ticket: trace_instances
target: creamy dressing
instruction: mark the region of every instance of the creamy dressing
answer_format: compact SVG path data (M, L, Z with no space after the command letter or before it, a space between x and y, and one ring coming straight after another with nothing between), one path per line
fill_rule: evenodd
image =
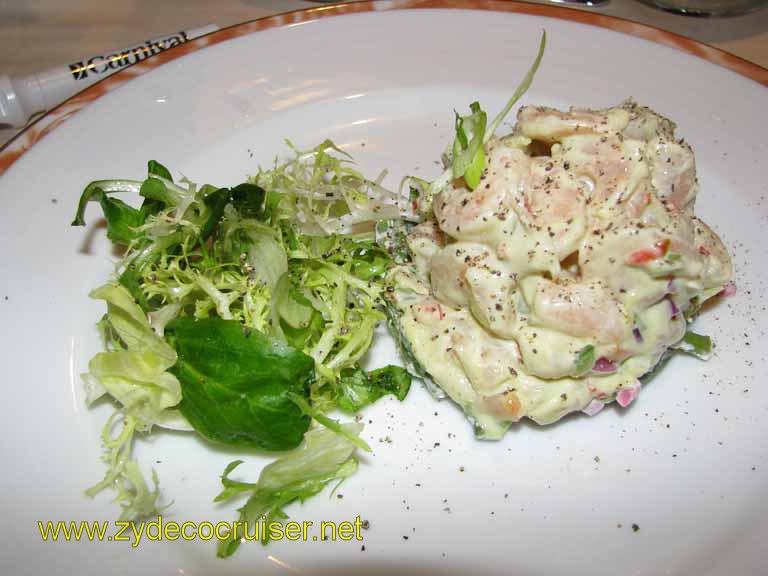
M486 144L488 163L478 186L472 191L455 181L434 198L432 217L413 229L408 239L413 263L392 270L393 302L400 314L399 326L414 356L428 374L470 416L480 437L499 438L511 423L527 416L540 424L551 423L594 402L631 401L639 389L638 378L652 370L669 347L679 344L687 329L684 314L695 300L699 303L719 292L731 276L730 258L720 239L692 213L698 186L691 147L674 137L674 124L657 114L630 102L604 111L575 110L565 113L542 107L521 108L514 134Z

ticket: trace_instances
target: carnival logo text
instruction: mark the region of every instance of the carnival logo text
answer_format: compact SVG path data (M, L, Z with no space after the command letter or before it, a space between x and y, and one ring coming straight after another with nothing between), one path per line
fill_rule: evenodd
M93 57L86 61L75 62L69 65L70 72L75 80L84 80L91 74L99 75L110 74L119 69L136 63L170 48L187 42L189 39L185 32L181 31L173 35L157 40L149 41L137 46L110 55Z

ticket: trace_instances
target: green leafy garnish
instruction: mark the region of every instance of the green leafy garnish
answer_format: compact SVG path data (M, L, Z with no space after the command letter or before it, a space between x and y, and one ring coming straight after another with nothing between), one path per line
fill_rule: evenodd
M411 261L410 251L407 244L407 235L409 231L409 226L400 220L388 220L379 222L376 229L376 240L378 244L384 248L392 261L397 264L403 264Z
M231 192L231 197L232 205L243 218L248 218L263 219L265 211L264 201L266 196L265 190L257 185L249 183L243 183L234 187Z
M150 176L142 183L139 192L141 196L149 200L154 200L165 205L176 205L181 199L179 194L174 192L165 185L163 181L156 177Z
M134 208L119 199L110 197L105 190L112 191L110 188L120 185L120 191L128 190L137 192L140 183L133 181L121 181L117 183L113 181L98 181L90 184L82 194L78 210L72 225L83 225L85 208L89 202L94 201L100 204L107 223L107 235L110 240L120 245L129 245L137 236L136 230L144 223L147 217L154 209L154 205L148 204L139 209Z
M540 41L536 58L519 85L504 107L492 121L484 139L484 143L488 141L495 133L501 123L517 102L527 91L530 87L543 57L546 46L546 31L542 31L542 35Z
M169 170L165 166L158 162L154 160L150 160L148 163L148 172L149 176L157 176L165 179L171 182L173 182L172 176Z
M133 519L158 512L156 504L158 496L157 479L153 471L154 490L149 490L138 464L131 455L135 431L149 431L155 425L178 418L175 407L182 399L180 383L169 370L176 360L176 352L152 330L142 310L133 301L127 290L118 284L108 284L93 291L90 297L107 301L108 311L101 324L107 351L96 354L89 363L89 372L82 375L88 404L109 393L122 407L120 412L115 412L105 425L102 434L102 442L107 470L103 479L85 493L92 497L104 489L114 487L119 491L116 498L123 510L121 519ZM118 418L122 419L122 430L113 438L112 431Z
M351 434L347 428L339 422L328 417L311 407L305 398L294 394L290 394L290 398L299 408L304 414L310 417L326 428L346 438L358 447L367 452L372 452L369 445L355 434Z
M681 342L677 348L684 352L705 360L711 358L712 348L712 342L709 336L698 334L688 329Z
M578 352L574 366L574 376L580 376L585 374L592 370L596 361L596 353L594 345L587 345Z
M264 524L287 517L282 509L295 500L303 501L320 492L330 482L344 480L357 470L357 461L354 457L355 444L346 437L327 429L314 429L307 433L301 446L263 468L256 484L231 480L228 475L243 461L236 461L229 464L222 475L223 490L214 501L223 501L245 492L252 492L246 503L240 510L239 529L219 544L218 557L228 557L236 551L244 536L255 533L255 524L264 518ZM361 424L348 424L343 427L350 437L358 437L362 428ZM261 540L265 545L268 540L268 533L261 533Z
M546 31L543 31L535 60L506 104L489 125L487 123L487 116L478 103L474 101L470 106L470 114L462 116L455 112L455 137L451 150L450 157L446 159L447 168L442 175L430 183L414 177L406 178L410 189L416 194L411 199L414 209L423 214L430 214L433 198L454 181L463 178L465 186L472 191L478 186L487 163L484 145L491 139L502 122L517 102L530 87L541 62L546 46Z
M314 377L314 363L310 357L280 341L242 327L238 322L213 317L199 320L180 318L172 321L164 332L180 357L172 370L181 381L183 398L179 409L196 431L209 440L221 443L272 450L285 450L298 446L311 421L290 399L290 394L308 397L310 383Z
M340 395L337 399L337 403L341 409L355 414L362 408L374 402L383 396L389 394L394 395L397 399L402 401L408 393L411 382L411 375L404 369L397 366L391 365L367 372L359 367L344 370L341 374L338 384Z
M123 416L116 411L108 420L103 429L101 436L104 453L103 459L108 469L103 479L86 491L86 495L93 497L106 488L114 488L118 491L114 500L120 504L122 509L120 520L131 520L159 514L166 508L158 506L159 492L157 472L152 471L153 490L149 488L137 461L131 456L133 440L137 425L136 419L131 416L125 416L118 436L111 435L116 419Z
M163 412L177 405L182 397L179 381L169 371L176 361L176 351L152 330L146 317L139 307L134 303L126 289L117 284L108 284L91 292L91 298L106 300L108 310L105 320L105 328L109 349L94 356L89 363L89 372L83 376L86 384L87 400L92 402L107 393L120 402L125 413L134 418L139 429L148 430L163 416Z
M487 115L480 107L479 102L474 102L470 105L471 115L461 116L456 112L455 117L455 125L456 137L453 144L452 152L453 156L452 170L454 180L463 177L469 189L474 189L479 183L486 164L486 159L483 145L487 120Z

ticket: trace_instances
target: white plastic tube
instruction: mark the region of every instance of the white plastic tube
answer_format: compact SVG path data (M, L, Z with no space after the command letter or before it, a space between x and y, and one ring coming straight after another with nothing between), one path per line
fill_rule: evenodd
M9 125L22 128L33 114L51 109L73 95L100 80L125 67L145 59L153 55L219 29L212 24L203 27L182 31L143 43L105 55L97 55L39 73L23 77L10 77L6 75L0 75L0 125Z

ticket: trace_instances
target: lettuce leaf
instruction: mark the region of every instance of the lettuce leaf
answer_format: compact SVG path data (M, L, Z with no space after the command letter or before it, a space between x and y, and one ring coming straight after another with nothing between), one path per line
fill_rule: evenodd
M174 181L170 172L164 165L160 163L155 160L148 160L148 176L157 176L165 179L172 182Z
M222 476L223 491L213 501L223 501L245 492L252 492L240 511L239 521L246 524L249 535L254 532L254 526L264 515L267 523L286 516L283 510L285 506L297 500L302 502L320 492L332 481L341 481L353 474L357 468L357 461L354 457L355 444L346 438L328 429L318 428L307 432L303 442L298 448L273 462L262 469L256 484L231 480L228 475L243 461L229 463ZM220 542L218 550L218 557L227 557L233 554L240 545L243 532L236 530L228 539ZM354 437L359 437L362 424L351 423L344 425L345 430ZM267 544L267 535L263 535L262 543Z
M132 447L137 423L136 419L130 416L125 417L119 412L115 412L108 420L102 431L103 459L109 468L104 478L86 491L86 495L93 497L106 488L114 488L117 492L114 500L120 504L122 509L120 520L134 520L139 518L158 514L169 506L159 507L158 500L160 495L158 478L156 472L152 470L152 479L153 489L150 490L137 461L131 457ZM123 417L122 426L117 436L111 435L117 417Z
M299 408L304 414L310 417L329 430L334 432L346 438L358 447L367 452L372 452L371 448L365 441L349 431L344 424L325 415L312 407L306 399L295 394L290 394L290 398Z
M140 430L148 430L158 421L165 410L175 406L181 401L181 388L179 380L167 370L176 362L177 352L153 331L146 316L124 287L113 282L91 291L90 297L107 301L106 323L111 337L108 344L112 349L95 355L89 363L89 372L83 376L88 392L88 399L91 403L106 392L121 404L125 413L135 419Z
M99 202L107 223L107 237L114 243L127 246L139 236L138 228L145 223L147 217L157 209L157 204L146 202L140 209L135 208L116 198L109 197L108 192L119 186L119 191L138 191L141 183L134 181L97 181L90 184L82 194L77 213L72 223L74 225L84 225L84 213L88 202Z
M676 347L678 350L697 357L703 360L708 360L712 354L712 341L709 336L697 334L689 329L685 334L682 340Z
M336 401L341 409L354 414L364 407L374 402L385 395L391 394L401 401L405 398L410 388L411 376L406 370L398 366L391 365L367 372L359 367L343 370L337 384L340 394Z
M89 363L89 372L82 375L89 404L107 393L122 406L122 410L115 412L105 425L102 433L103 457L107 470L102 480L85 492L92 497L107 488L117 489L116 499L122 506L121 519L134 519L159 512L157 501L159 496L158 479L154 470L152 476L154 489L150 490L138 463L131 455L135 432L148 431L155 425L162 425L172 421L176 429L184 429L184 423L173 408L182 400L180 382L168 370L176 361L176 353L165 341L154 333L143 311L133 300L127 289L117 283L111 283L92 291L91 298L106 300L108 311L102 324L108 350L95 355ZM122 429L116 437L111 434L118 417L122 419Z
M166 409L176 406L181 400L181 387L176 377L167 371L170 366L158 355L150 351L141 351L120 350L99 353L93 357L89 363L89 372L87 378L95 380L103 389L123 406L123 410L135 418L143 430L147 430L161 419L161 413Z
M182 413L199 434L211 441L232 445L271 450L287 450L298 446L311 422L290 398L291 393L308 399L310 382L314 379L314 364L311 358L281 341L242 327L239 322L214 317L198 320L185 317L176 319L166 326L165 335L178 352L178 360L172 370L181 382L183 397L180 407Z

